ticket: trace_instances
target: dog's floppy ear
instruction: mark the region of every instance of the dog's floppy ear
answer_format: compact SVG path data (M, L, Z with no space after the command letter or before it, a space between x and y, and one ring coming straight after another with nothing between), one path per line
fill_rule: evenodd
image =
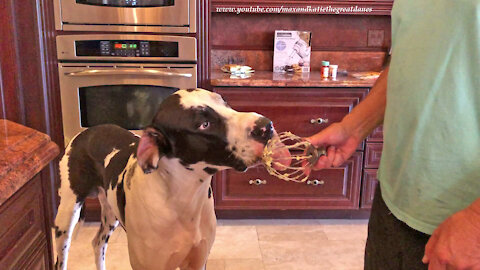
M162 133L155 129L151 127L147 127L144 132L140 139L137 150L137 159L139 165L146 174L150 173L153 170L158 168L158 163L160 159L164 154L164 150L166 146L166 138Z

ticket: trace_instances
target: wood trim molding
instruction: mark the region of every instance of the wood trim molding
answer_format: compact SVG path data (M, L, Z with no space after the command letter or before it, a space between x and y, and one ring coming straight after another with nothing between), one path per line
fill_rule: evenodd
M331 1L311 0L290 1L268 0L248 0L244 1L238 0L212 0L212 12L225 13L236 13L236 11L243 13L271 13L294 14L307 14L316 15L321 14L364 15L390 15L393 4L393 0L341 0ZM280 11L278 10L269 10L265 8L282 8L286 9L291 8L305 8L302 10L295 11L289 10ZM345 10L337 10L337 8L341 8ZM306 10L309 6L311 9ZM240 8L243 10L238 10Z
M199 0L197 6L197 37L198 59L198 74L197 78L198 83L198 87L207 89L211 88L209 84L209 64L210 60L209 37L210 12L210 5L211 1L207 0Z

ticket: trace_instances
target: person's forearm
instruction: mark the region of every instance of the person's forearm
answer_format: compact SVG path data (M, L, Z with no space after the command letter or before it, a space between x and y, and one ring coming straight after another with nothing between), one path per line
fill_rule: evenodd
M342 124L348 128L349 132L353 135L363 139L367 136L378 126L383 123L383 119L384 117L386 104L387 82L389 68L387 67L380 76L365 99L365 100L360 103L342 120Z

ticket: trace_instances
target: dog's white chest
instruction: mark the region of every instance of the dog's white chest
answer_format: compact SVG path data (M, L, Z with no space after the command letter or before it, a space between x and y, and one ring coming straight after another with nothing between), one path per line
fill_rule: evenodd
M174 181L179 179L164 179L165 181L159 181L158 177L167 177L166 172L163 176L160 168L157 173L145 174L140 170L136 169L130 188L125 187L126 202L125 213L125 220L131 264L141 265L140 269L175 269L174 265L179 265L189 257L193 250L208 250L211 245L215 224L215 218L213 212L213 202L208 201L207 194L208 189L200 194L192 194L192 190L198 190L198 186L194 189L187 186L167 185L166 181Z

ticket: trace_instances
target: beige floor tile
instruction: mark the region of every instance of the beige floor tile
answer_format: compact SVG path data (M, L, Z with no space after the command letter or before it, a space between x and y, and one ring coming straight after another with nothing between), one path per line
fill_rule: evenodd
M317 270L326 269L331 270L333 265L330 262L325 256L322 249L324 245L319 241L315 243L309 242L285 241L259 241L260 245L264 264L266 270Z
M237 259L233 260L225 260L225 270L264 270L263 261L260 259Z
M366 240L367 236L368 227L364 224L352 225L347 225L334 224L330 225L322 225L322 228L325 233L328 240L348 240L346 241L355 240Z
M364 246L365 248L364 241L354 240L352 241L328 241L328 246L325 250L325 252L330 259L332 266L332 270L363 270L364 252Z
M299 242L318 241L324 241L328 239L324 232L322 226L314 225L270 225L268 226L256 226L257 230L258 236L259 241L295 241Z
M210 259L261 259L261 254L258 242L257 232L255 226L218 226L214 245L209 256Z
M221 259L217 260L210 260L210 258L207 262L207 269L210 270L225 270L225 261Z

